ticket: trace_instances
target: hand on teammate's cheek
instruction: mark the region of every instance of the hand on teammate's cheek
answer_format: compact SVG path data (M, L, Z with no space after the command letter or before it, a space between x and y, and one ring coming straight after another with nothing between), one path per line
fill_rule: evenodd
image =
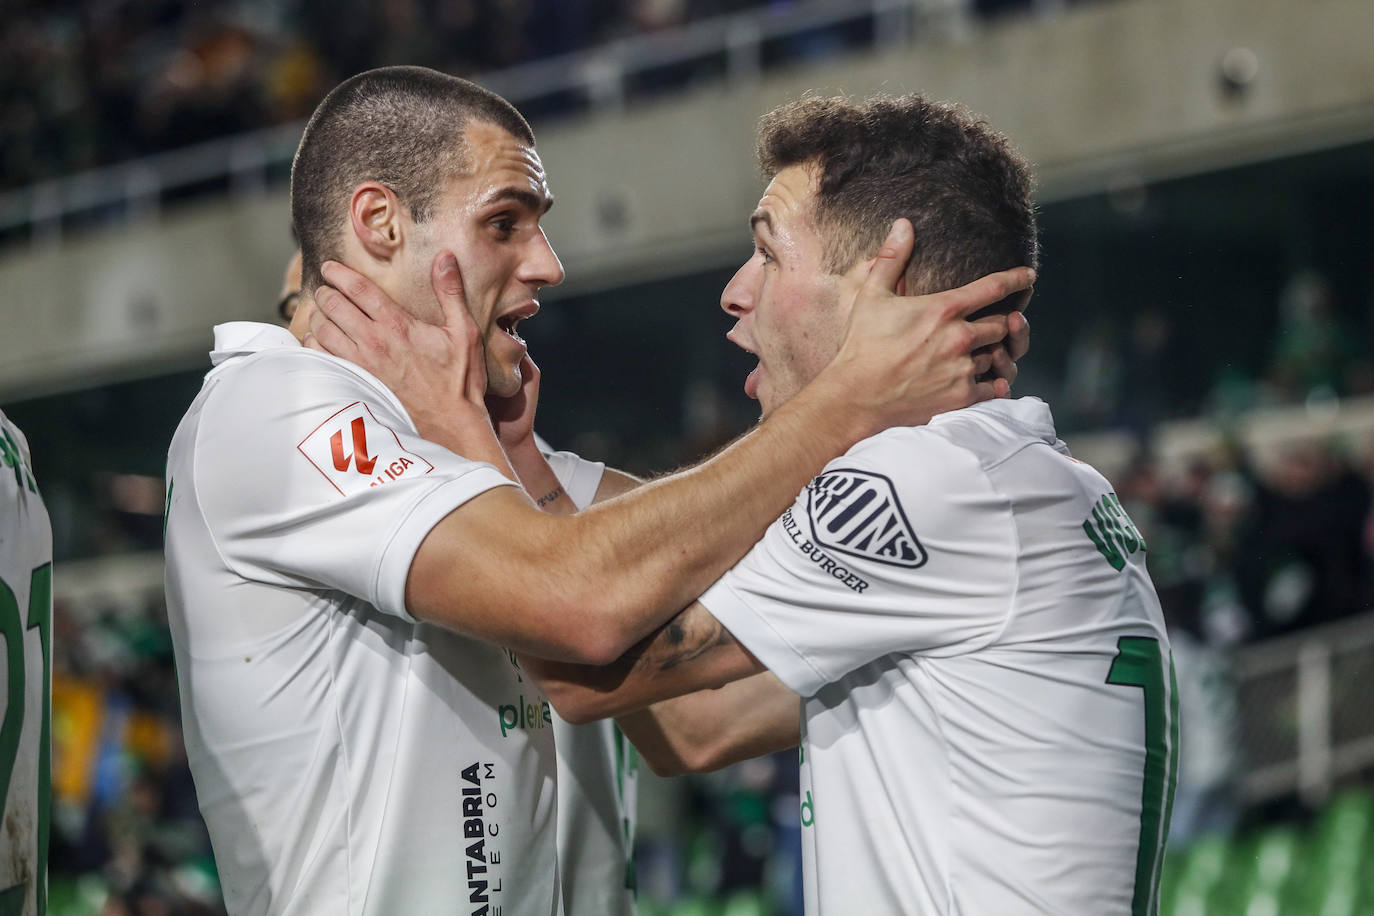
M521 387L517 393L509 398L488 394L485 401L492 422L502 446L510 453L515 449L533 444L533 432L540 387L540 370L527 353L520 362Z

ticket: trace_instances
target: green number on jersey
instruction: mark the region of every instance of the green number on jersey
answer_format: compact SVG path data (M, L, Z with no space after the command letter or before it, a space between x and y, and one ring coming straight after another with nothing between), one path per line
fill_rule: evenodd
M9 585L0 579L0 633L6 641L8 680L6 710L0 729L0 809L7 798L20 743L26 706L24 634L26 630L38 629L43 657L43 696L39 759L37 862L35 872L35 892L39 916L46 913L46 883L50 822L51 773L51 689L50 644L52 568L50 563L33 570L30 585L27 628L22 620L15 593ZM13 888L0 891L0 916L10 916L5 910L14 905L16 915L22 907L24 897L22 885L16 895Z
M1118 652L1109 671L1106 683L1139 688L1143 691L1146 754L1141 803L1141 823L1131 916L1149 916L1158 912L1159 869L1168 829L1177 775L1178 733L1177 689L1172 660L1168 662L1168 686L1164 681L1165 664L1159 640L1147 637L1121 637L1118 641Z

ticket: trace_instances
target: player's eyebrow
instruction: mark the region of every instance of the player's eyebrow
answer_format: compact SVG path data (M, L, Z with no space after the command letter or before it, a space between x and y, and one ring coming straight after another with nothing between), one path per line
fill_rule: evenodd
M552 194L538 194L525 188L510 186L506 186L495 190L484 199L480 206L485 207L504 201L511 201L542 214L546 213L553 207L554 199Z
M750 224L751 232L756 230L757 224L761 222L765 224L770 235L776 235L774 228L771 213L763 208L758 208L750 215Z

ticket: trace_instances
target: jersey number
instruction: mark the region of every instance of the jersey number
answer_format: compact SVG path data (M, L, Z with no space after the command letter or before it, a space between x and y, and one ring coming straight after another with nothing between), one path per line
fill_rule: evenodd
M1172 660L1167 665L1169 681L1166 689L1164 659L1159 641L1154 638L1129 636L1118 639L1118 650L1105 683L1138 688L1143 691L1146 753L1141 803L1141 823L1131 912L1133 916L1149 916L1158 912L1159 869L1167 836L1175 786L1178 748L1178 722L1177 689Z
M37 793L38 831L37 839L38 859L35 869L34 882L38 915L45 915L47 888L46 878L50 825L51 765L51 679L50 644L52 565L46 564L34 570L31 577L26 628L14 590L0 579L0 632L5 640L8 672L7 699L3 722L0 726L0 811L7 798L20 744L26 705L26 683L24 638L26 630L39 629L43 659L43 694ZM0 890L0 916L17 916L23 909L25 889L22 884L17 887Z

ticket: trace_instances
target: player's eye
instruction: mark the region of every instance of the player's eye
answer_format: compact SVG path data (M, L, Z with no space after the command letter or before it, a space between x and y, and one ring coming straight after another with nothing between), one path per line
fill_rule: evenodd
M756 252L762 259L764 264L772 263L773 259L772 255L764 248L760 246L756 246Z
M490 224L502 240L509 239L513 234L517 226L517 221L513 216L503 215L490 220Z

